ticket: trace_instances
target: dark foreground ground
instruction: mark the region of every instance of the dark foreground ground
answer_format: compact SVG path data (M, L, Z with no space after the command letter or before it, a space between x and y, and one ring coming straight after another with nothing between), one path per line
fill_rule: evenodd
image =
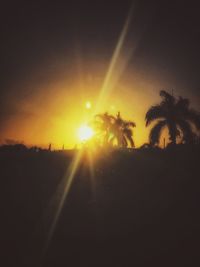
M62 191L63 182L67 179L66 172L73 157L70 153L40 152L0 152L0 182L1 214L0 230L1 248L0 266L67 266L71 267L82 266L200 266L200 174L200 147L193 147L187 148L181 147L174 150L161 151L151 150L140 150L132 152L118 151L107 153L102 152L93 164L93 172L89 167L89 156L85 153L66 199L51 240L46 248L51 223L55 216L60 197L58 189Z

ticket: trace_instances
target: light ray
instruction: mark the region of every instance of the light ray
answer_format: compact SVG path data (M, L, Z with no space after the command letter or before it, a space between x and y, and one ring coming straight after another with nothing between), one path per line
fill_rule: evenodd
M82 155L82 150L79 150L76 155L68 169L66 174L63 178L58 186L55 194L53 198L51 203L51 207L50 214L48 214L48 220L50 220L50 226L47 234L48 234L44 250L44 254L46 253L52 238L61 212L66 199L70 190L73 180L78 168Z
M112 80L115 69L120 57L122 49L124 45L125 39L127 35L129 28L130 23L132 18L133 8L133 4L129 12L123 28L118 40L117 44L112 57L111 60L109 67L104 80L103 85L100 92L95 113L97 113L100 111L100 107L104 104L108 96L114 85L113 83L112 85Z
M90 175L91 183L91 187L93 195L94 198L96 195L96 186L95 182L96 182L95 178L94 165L95 164L93 158L94 160L94 151L91 149L89 149L88 152L88 157L89 163L88 161L89 166L87 167L89 167Z
M48 233L47 240L44 253L46 253L50 243L56 227L58 220L64 204L70 190L74 177L76 173L82 157L82 150L80 150L75 157L72 162L68 170L66 176L62 180L59 185L57 189L52 202L52 206L50 220L50 225ZM132 17L133 4L129 12L126 20L115 49L105 78L100 93L96 107L95 113L99 112L100 108L106 100L112 89L114 85L112 82L113 77L116 67L119 62L122 51ZM91 177L93 180L94 176L94 172L92 160L90 157L89 163L90 167Z

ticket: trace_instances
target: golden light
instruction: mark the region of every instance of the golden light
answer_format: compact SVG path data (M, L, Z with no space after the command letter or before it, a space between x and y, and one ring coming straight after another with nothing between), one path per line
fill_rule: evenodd
M92 61L85 66L88 70L93 67L92 74L94 71L94 78L91 84L85 82L84 74L82 78L82 69L80 68L78 78L76 72L72 76L61 75L64 79L59 80L56 75L50 86L48 82L44 84L37 83L32 85L35 93L26 99L17 103L17 113L9 120L1 133L0 140L2 143L8 138L15 140L23 140L27 145L34 146L39 146L43 148L47 148L51 142L53 145L53 149L61 149L64 143L65 149L71 149L76 148L77 143L92 137L92 130L77 129L77 125L81 126L85 122L92 120L94 114L108 112L115 116L118 111L121 111L123 117L129 119L136 118L137 127L134 132L134 137L137 147L141 145L148 140L149 129L145 128L144 115L151 104L161 99L153 87L160 88L163 86L163 81L154 77L151 84L145 80L145 75L134 67L135 75L126 71L124 72L125 78L122 83L118 82L123 73L124 65L129 60L129 49L132 50L126 42L131 24L131 20L133 8L131 8L121 32L109 64L107 57L102 57L101 61L97 60ZM60 65L61 71L66 74L62 64ZM45 96L45 101L41 106L40 102ZM147 88L147 95L151 97L146 97L145 87ZM66 84L70 86L66 91ZM108 65L108 71L104 70ZM106 75L102 82L102 77ZM76 60L73 64L77 65ZM134 49L137 42L133 46ZM140 79L143 81L141 84Z
M85 105L86 109L91 109L92 105L90 101L87 101Z
M111 105L110 108L113 112L115 109L116 109L114 105Z
M81 142L82 141L86 141L93 137L94 133L93 129L87 125L83 125L79 128L78 132L78 136Z

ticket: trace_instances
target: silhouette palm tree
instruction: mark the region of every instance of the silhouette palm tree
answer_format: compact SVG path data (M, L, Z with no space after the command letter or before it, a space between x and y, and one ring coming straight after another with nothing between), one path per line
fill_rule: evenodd
M188 99L180 97L177 100L174 96L163 90L159 92L162 99L160 104L153 106L147 111L145 119L146 121L146 126L149 126L153 121L157 120L157 122L150 132L149 138L150 140L150 144L154 145L159 143L160 136L163 130L166 126L168 128L170 140L173 145L176 144L177 137L182 137L182 142L187 143L193 143L197 133L193 132L195 127L198 132L200 129L200 113L189 107L190 103Z
M131 147L135 147L135 146L133 138L133 132L132 128L137 126L136 125L134 122L130 121L124 121L123 124L123 134L125 138L126 143L128 140L129 142ZM127 143L126 146L128 145Z
M109 142L109 141L111 134L113 126L115 120L114 116L108 114L108 112L103 113L105 114L97 114L95 117L94 126L96 130L97 134L101 136L103 141L103 145L107 145Z
M112 145L113 145L114 141L117 140L117 145L121 147L126 147L130 144L131 147L134 147L133 134L133 130L131 129L137 125L134 122L130 121L126 121L121 118L120 112L119 111L116 117L110 115L106 112L107 113L96 115L96 118L100 118L101 121L97 123L97 128L103 137L103 144Z
M112 131L113 131L113 137L111 140L111 144L116 138L118 146L123 147L127 147L130 142L130 147L134 147L133 134L133 130L132 128L136 127L136 125L133 121L129 121L123 120L120 114L120 112L118 112L117 117L116 115L115 119Z

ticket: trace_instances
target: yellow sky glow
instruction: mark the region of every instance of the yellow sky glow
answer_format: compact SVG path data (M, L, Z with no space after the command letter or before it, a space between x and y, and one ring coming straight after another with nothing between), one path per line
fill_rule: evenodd
M39 94L32 98L28 99L24 102L19 103L20 112L13 117L8 123L3 133L4 141L6 138L21 141L28 145L36 145L46 147L51 143L54 149L61 149L64 144L64 148L73 148L81 142L77 135L77 129L91 121L95 113L95 106L97 105L98 97L98 87L86 88L83 90L77 86L72 86L71 89L66 90L66 85L60 84L48 90L48 96L46 96L44 101L43 95ZM114 115L116 115L119 110L124 119L135 121L137 126L134 130L134 136L136 147L147 141L148 131L145 127L144 116L147 109L154 101L149 97L143 100L143 94L137 90L131 90L124 85L119 84L114 91L108 98L107 102L100 106L99 112L108 112ZM90 108L86 108L87 99L87 95L91 95L90 99ZM28 114L26 117L21 113Z

